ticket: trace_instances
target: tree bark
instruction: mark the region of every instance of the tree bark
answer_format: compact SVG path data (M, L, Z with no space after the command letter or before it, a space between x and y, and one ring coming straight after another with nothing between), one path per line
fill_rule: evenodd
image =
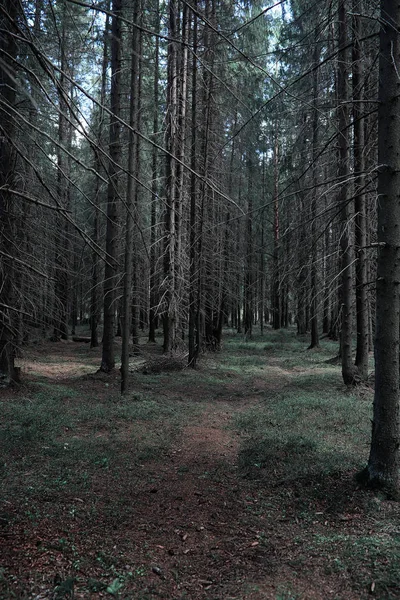
M100 268L98 252L98 248L100 240L99 233L100 179L96 174L95 192L94 196L93 241L96 246L93 250L92 255L92 274L91 283L90 322L91 338L90 347L93 348L99 346L98 332L101 310L100 291L99 287L100 281ZM106 78L109 61L108 49L109 16L107 13L104 31L103 50L101 80L100 101L97 135L97 144L98 148L95 148L94 165L94 169L96 173L100 173L102 166L100 151L103 139L103 129L104 109L106 94ZM110 5L109 0L105 8L109 11Z
M15 176L15 155L12 144L15 133L15 124L12 110L7 110L13 108L16 102L15 79L15 64L13 60L17 58L17 50L12 23L16 21L18 14L17 3L12 0L3 0L4 11L9 15L10 20L0 11L0 25L2 32L0 36L0 55L2 59L0 63L0 222L0 249L8 255L13 233L12 198L6 187L13 187ZM11 258L2 255L0 271L0 375L11 383L17 379L18 374L14 365L16 350L16 345L14 321L14 312L8 308L13 306L13 286L14 264Z
M276 124L273 159L274 179L273 201L274 211L273 234L274 245L273 243L273 271L272 294L273 326L274 329L281 329L281 313L280 290L280 276L279 253L280 234L279 215L279 154L278 133L278 129Z
M311 281L311 315L310 319L311 337L309 349L319 348L318 313L318 297L319 287L318 264L317 216L318 172L317 164L319 135L318 110L318 71L317 66L320 59L320 52L319 43L317 37L317 32L315 29L313 65L314 63L313 80L312 136L312 175L313 186L311 202L311 265L310 269Z
M153 145L152 152L152 193L151 208L150 257L149 281L150 291L149 326L149 336L148 341L152 343L156 343L156 337L157 315L156 308L158 304L158 296L156 283L157 279L156 272L156 262L157 258L156 237L157 228L156 224L157 208L157 204L156 195L158 191L158 186L157 182L158 174L158 149ZM153 134L156 139L158 132L159 88L160 69L159 64L159 38L157 37L155 43L153 98L154 107L153 118ZM155 31L158 32L160 28L160 18L159 5L157 1L156 14Z
M140 30L135 27L133 31L131 60L130 105L128 155L128 180L126 200L126 222L125 245L124 277L122 307L122 343L121 366L121 394L127 394L129 383L129 346L132 323L132 286L134 278L134 255L134 211L137 198L137 189L138 185L136 179L138 175L139 161L138 135L133 131L138 130L140 85L139 80L140 58ZM134 2L133 23L137 23L139 19L139 2ZM135 314L135 332L137 329L137 308ZM134 338L134 343L138 341Z
M247 164L248 180L247 193L248 197L247 202L246 233L246 250L244 284L244 317L243 321L245 337L251 340L253 323L253 289L254 285L253 268L253 185L252 178L254 177L253 166L253 157L249 157Z
M111 93L110 102L111 106L109 144L109 153L110 157L108 175L107 209L106 246L106 260L104 278L103 318L104 322L102 355L100 371L111 372L115 367L115 351L114 347L115 333L115 320L116 304L118 233L118 206L119 202L118 183L118 165L120 158L120 125L119 121L120 107L121 63L121 0L113 0L112 7L113 14L112 18L111 63Z
M167 129L166 133L168 154L166 158L166 190L164 232L165 241L164 250L164 300L163 325L164 339L163 348L165 353L172 353L176 347L176 338L178 315L176 280L176 232L177 216L176 212L177 176L177 168L176 161L173 157L177 156L178 99L177 62L177 42L178 28L177 21L178 5L177 0L169 0L169 23L168 30L170 38L168 45L168 54L167 58L168 68L167 95Z
M375 393L373 411L372 435L369 459L364 475L369 485L385 489L392 494L398 494L400 458L399 450L400 428L399 343L400 313L399 296L400 274L400 155L399 150L400 128L399 120L400 108L400 83L398 74L400 70L400 5L389 0L381 0L378 126L378 254L376 294L375 380Z
M197 60L196 56L197 50L197 17L193 16L193 44L192 77L191 132L191 170L192 168L190 187L190 230L189 234L190 238L189 261L189 315L188 348L189 350L188 363L190 367L195 368L199 351L199 312L197 288L198 276L197 230L197 212L196 208L197 196L197 183L195 173L197 166Z
M353 15L352 19L353 41L352 72L354 137L353 141L355 182L355 234L356 268L356 320L357 338L355 363L361 380L365 381L368 376L369 342L368 338L369 330L369 313L367 288L368 282L368 270L366 253L367 237L366 206L365 186L364 135L363 101L364 97L362 81L363 69L360 40L362 36L361 17L363 10L363 0L353 0Z
M341 185L338 200L340 211L341 228L340 243L340 257L341 279L340 285L341 301L341 341L342 375L345 385L355 384L355 368L353 364L352 353L352 284L353 280L352 273L352 244L350 227L352 212L348 192L349 159L348 144L348 109L347 105L348 95L347 53L346 49L347 39L347 25L346 0L341 0L338 9L339 44L338 67L338 103L339 157L338 178Z
M66 6L64 2L62 9L62 29L59 47L60 57L60 74L57 91L58 95L58 131L57 162L57 196L62 207L69 210L69 174L70 160L65 154L64 148L69 149L72 133L71 126L67 116L69 109L67 98L68 94L67 75L69 68L67 57L68 50L66 41L67 37ZM68 340L68 306L70 297L69 264L70 259L69 224L60 213L56 215L55 249L55 314L53 340Z

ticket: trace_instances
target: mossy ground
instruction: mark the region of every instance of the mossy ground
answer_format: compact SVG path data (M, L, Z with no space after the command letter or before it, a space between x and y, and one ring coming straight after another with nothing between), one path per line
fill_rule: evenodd
M78 343L44 344L26 350L22 363L26 380L19 390L1 390L0 599L80 598L249 600L265 598L276 600L400 598L400 506L359 488L353 476L367 461L372 401L371 389L349 390L342 383L339 366L325 362L337 352L337 345L324 339L320 350L307 351L308 339L299 339L293 331L268 332L247 342L234 332L225 331L223 351L203 357L197 369L145 375L138 370L132 373L131 394L121 399L119 392L119 371L109 376L95 374L100 352ZM139 368L144 356L161 351L143 343L141 356L131 360Z

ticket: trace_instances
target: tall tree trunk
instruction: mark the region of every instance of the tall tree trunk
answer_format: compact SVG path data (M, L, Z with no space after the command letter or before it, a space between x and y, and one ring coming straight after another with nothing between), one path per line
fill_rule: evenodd
M266 301L265 294L266 275L265 271L266 265L265 257L266 249L266 239L265 206L261 210L260 220L261 218L261 229L260 252L260 261L259 265L260 273L259 279L260 291L259 311L260 315L260 331L262 337L264 334L265 312ZM264 199L266 195L265 193L266 187L265 160L265 156L264 154L262 166L262 198Z
M330 223L325 227L324 236L324 247L323 254L324 258L323 263L324 292L323 309L323 319L322 330L324 334L329 335L331 323L330 321L331 317L331 305L332 283L330 266L332 262L331 254L332 252L332 245L331 241L332 237L332 226Z
M185 258L183 250L184 228L184 221L183 216L187 210L187 196L185 188L186 179L184 169L182 163L184 162L186 146L186 132L187 116L188 94L188 53L189 31L189 9L187 5L183 4L182 20L181 25L181 36L182 42L179 47L179 53L177 57L177 71L178 75L177 88L177 108L178 116L177 145L176 150L178 160L176 166L176 204L175 219L176 247L175 251L176 257L175 262L176 272L175 276L176 298L177 305L179 309L177 328L179 323L179 331L181 339L184 340L185 330L185 320L183 314L183 306L185 294L185 290L184 281L186 280L185 265Z
M90 315L90 322L91 338L90 347L93 348L99 346L98 331L98 327L100 319L101 308L100 303L100 269L98 251L99 242L100 240L99 231L100 183L100 177L96 175L94 199L93 236L93 240L95 247L92 252L92 265ZM95 174L99 174L102 169L102 164L100 150L103 141L104 115L104 108L106 96L106 78L109 61L108 50L109 16L107 13L104 30L102 68L101 79L100 102L98 121L97 138L97 144L98 148L95 148L94 165ZM110 9L110 0L107 1L106 10Z
M70 160L65 154L65 148L69 149L72 131L67 115L69 110L68 99L67 71L69 67L67 60L66 33L67 28L66 17L66 6L64 2L62 10L62 27L59 50L60 54L60 75L58 85L58 131L57 162L57 194L61 206L69 211L69 196L70 192L69 173ZM70 248L69 233L69 224L62 214L57 214L56 218L55 239L55 315L53 341L68 340L68 306L70 298L69 255Z
M139 157L138 135L133 132L138 130L139 115L140 77L140 40L141 34L138 28L134 27L133 31L131 61L130 100L130 113L129 122L130 126L128 148L128 179L126 201L126 222L125 245L124 278L122 305L122 343L121 366L121 393L125 395L128 391L129 377L129 346L132 323L132 286L134 278L134 270L138 267L133 265L134 257L134 211L137 198ZM139 2L135 2L133 16L133 23L139 23ZM136 336L133 341L137 344L137 307L135 313L135 328ZM136 307L137 305L137 292L136 294Z
M216 216L215 196L210 191L209 187L203 182L201 186L201 206L199 239L201 250L199 257L199 291L201 288L201 310L204 320L203 342L204 348L214 351L218 349L219 345L217 331L218 307L218 293L219 285L214 268L218 246L217 239L211 238L209 224L213 222ZM203 101L204 125L202 129L202 147L201 152L203 164L202 174L205 180L212 180L215 168L211 155L213 147L213 136L215 135L216 111L215 95L216 85L214 76L216 11L215 0L205 0L205 12L207 20L211 23L211 27L206 26L204 33L204 48Z
M348 197L349 153L348 148L349 142L348 137L348 109L347 105L348 95L347 53L346 49L347 39L347 23L346 0L341 0L338 9L339 44L338 67L338 118L339 140L339 156L338 177L341 184L338 200L340 209L341 229L340 241L341 295L341 341L342 375L345 385L355 384L355 370L352 357L352 260L351 219L352 214L351 203Z
M366 253L367 235L365 182L364 139L363 98L364 100L362 76L364 72L361 53L360 40L362 36L361 15L363 11L363 0L353 0L353 51L352 62L353 66L352 79L353 92L354 150L355 194L355 247L357 260L356 265L356 315L357 339L355 364L358 370L361 380L366 381L368 374L369 342L368 338L369 330L369 318L367 286L368 282L368 269Z
M307 332L308 324L306 312L307 300L308 278L307 257L307 230L303 222L306 214L305 205L305 192L301 189L299 181L299 187L296 194L297 201L296 206L297 219L299 223L298 250L296 254L296 267L297 271L296 276L296 287L297 289L296 310L297 335L305 335ZM302 134L299 156L305 155L306 149L307 136ZM307 113L302 115L303 128L307 122Z
M188 364L193 368L195 367L199 351L198 337L199 325L198 319L199 313L197 289L198 273L197 236L197 213L196 209L197 193L197 184L196 177L194 173L197 169L197 59L196 55L197 51L197 17L193 16L193 48L192 71L192 80L191 84L192 90L191 119L191 167L192 171L190 185L190 230L189 237L190 241L189 258L189 320L188 343L189 354L188 359Z
M149 321L149 342L155 343L155 339L157 322L157 314L156 309L158 302L156 267L157 254L156 239L157 227L156 223L157 215L157 203L156 196L158 192L158 186L157 182L158 174L158 150L154 144L152 151L152 187L151 212L150 251L150 263L149 276L150 298ZM159 63L159 38L156 36L155 45L154 72L153 95L153 103L154 107L153 118L153 133L155 140L158 133L159 87L160 70ZM160 19L159 4L157 0L155 24L155 31L158 32L160 28Z
M167 96L167 130L166 134L168 154L166 158L166 201L164 233L165 240L164 255L164 304L163 323L164 341L163 348L165 353L172 353L176 347L176 337L178 314L176 282L176 224L177 220L176 209L177 177L177 166L175 158L177 154L178 101L177 60L177 43L178 27L177 22L178 4L177 0L169 0L169 24L168 28L170 39L168 43L168 55L167 59L168 67Z
M107 373L115 369L115 351L114 347L115 333L115 317L116 305L118 234L118 206L119 202L118 181L118 165L120 158L120 125L119 121L120 109L121 61L121 8L122 0L113 0L112 7L111 72L111 90L110 103L111 107L109 145L109 153L110 157L108 173L106 244L106 260L104 278L103 318L104 322L102 356L100 370Z
M311 280L311 315L310 319L311 339L309 349L315 348L319 348L318 313L318 296L319 288L318 265L318 248L317 225L317 214L318 174L317 164L319 136L318 109L318 70L317 66L320 59L320 51L317 33L315 28L313 62L314 67L313 76L313 97L312 120L312 175L313 186L311 202L311 266L310 270Z
M244 281L244 331L246 338L250 339L252 335L253 317L253 288L254 284L253 277L253 207L253 189L252 178L254 177L253 166L253 159L251 156L248 160L247 168L248 176L248 194L247 205L246 228L246 259Z
M132 298L131 315L132 341L134 348L134 352L138 352L140 320L140 310L141 302L139 282L141 281L139 274L140 267L137 235L132 235L133 248L131 253L136 254L136 260L134 260L132 270ZM137 29L138 36L136 52L137 58L137 64L135 68L137 72L135 92L136 99L134 105L133 126L137 131L141 131L141 108L142 86L142 41L143 43L141 29ZM133 186L133 213L138 223L140 214L139 205L140 185L136 182L140 180L141 159L140 161L141 138L135 134L134 143L134 154L132 164L129 169L129 173L135 173L136 181ZM141 9L137 16L137 22L141 25L143 13ZM134 5L140 4L139 0Z
M273 272L272 293L273 327L275 329L280 329L281 325L281 314L280 291L280 276L279 253L280 234L279 217L279 154L278 133L278 129L276 124L273 160L273 166L274 172L273 176L274 180L273 201L274 210L273 237L274 242L273 247Z
M2 59L0 63L0 223L0 249L2 253L0 271L0 375L6 378L11 383L17 379L14 362L16 350L15 341L14 314L12 310L13 302L13 288L14 262L9 253L12 247L13 229L12 196L6 191L8 186L13 188L14 184L15 155L12 144L15 133L15 124L12 110L16 102L15 81L15 60L17 56L17 50L12 23L16 21L18 14L17 3L12 0L3 0L4 11L9 15L10 20L0 11L0 25L2 32L0 36L0 55Z
M400 111L399 78L400 66L400 5L389 0L381 0L378 123L378 245L378 258L376 292L375 383L371 447L368 465L363 475L371 486L387 489L391 493L399 493L399 480L400 454L399 450L400 428L399 339L400 317L399 289L400 273L400 157L399 149L400 131L399 115Z

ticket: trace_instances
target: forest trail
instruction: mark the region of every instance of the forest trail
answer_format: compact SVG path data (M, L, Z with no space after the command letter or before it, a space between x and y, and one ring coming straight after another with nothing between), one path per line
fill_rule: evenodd
M375 531L383 513L379 504L379 519L367 494L361 494L339 457L341 468L320 462L354 440L354 430L347 435L340 406L350 406L357 426L365 401L342 395L339 370L334 366L324 366L323 359L331 354L306 353L300 342L286 333L277 347L263 339L248 345L229 337L226 349L218 355L203 357L198 369L143 375L139 369L132 374L132 392L128 400L119 397L119 372L109 376L93 373L100 354L81 344L42 344L25 354L24 365L27 382L19 392L3 393L1 401L7 423L4 438L8 444L4 462L0 553L3 558L0 582L0 599L42 600L118 598L122 600L326 600L353 600L369 597L387 564L388 545L382 555L371 544L376 533L377 549L398 511L395 504L387 505L379 531ZM385 590L397 585L396 579L385 578ZM398 548L389 548L395 565ZM315 445L322 427L321 450ZM353 552L360 538L362 552ZM395 594L375 597L396 598Z

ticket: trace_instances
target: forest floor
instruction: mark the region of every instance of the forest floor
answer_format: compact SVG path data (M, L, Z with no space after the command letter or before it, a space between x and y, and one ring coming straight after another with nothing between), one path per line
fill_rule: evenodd
M340 368L326 361L334 355L337 346L324 340L319 351L306 351L307 339L298 339L292 331L268 332L246 343L241 336L226 332L223 351L202 357L196 370L153 372L161 346L142 343L139 357L132 359L132 392L122 399L119 394L119 371L112 375L96 374L101 351L89 349L88 344L39 342L26 349L21 360L24 382L19 389L0 391L1 412L0 431L0 599L118 599L259 600L400 598L400 506L359 488L353 477L368 458L372 392L369 388L348 391L341 382Z

